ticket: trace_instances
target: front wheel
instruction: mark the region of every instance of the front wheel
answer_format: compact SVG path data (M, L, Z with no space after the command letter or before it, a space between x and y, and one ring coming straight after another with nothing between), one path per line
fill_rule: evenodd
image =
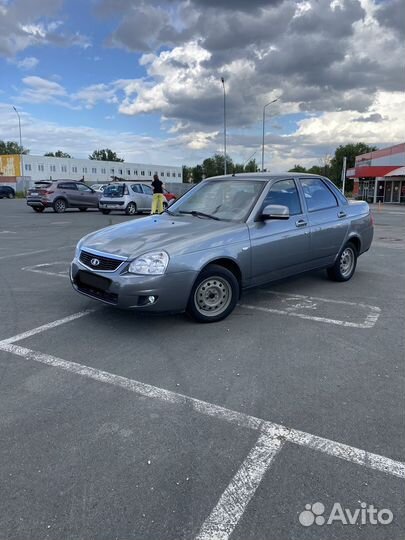
M127 216L128 215L132 215L131 216L136 214L137 212L137 208L135 203L131 202L130 202L126 208L125 212Z
M218 265L213 264L206 267L199 275L191 291L189 300L186 312L197 321L206 323L219 321L225 319L234 309L239 298L240 287L237 279L233 273L227 269Z
M11 191L8 195L9 200L10 199L14 199L15 198L15 194L12 192Z
M335 281L342 282L350 280L354 273L356 268L357 262L357 250L355 246L352 242L348 242L343 248L339 254L334 265L326 270L329 278Z

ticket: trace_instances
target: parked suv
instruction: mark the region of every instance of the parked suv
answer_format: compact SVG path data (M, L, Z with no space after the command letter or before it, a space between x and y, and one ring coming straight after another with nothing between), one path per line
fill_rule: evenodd
M85 211L89 208L98 208L100 195L82 182L69 180L60 180L56 181L47 180L35 182L34 188L29 189L27 197L27 205L32 207L35 212L43 212L46 208L51 207L56 213L63 213L68 208L77 208L81 211Z
M0 186L0 199L4 197L4 198L8 198L11 199L15 198L15 191L11 186L3 185L5 186Z
M113 210L123 211L128 215L132 215L146 211L150 212L152 203L153 191L149 185L141 182L122 182L109 184L104 190L99 202L99 209L104 214L108 214ZM164 207L168 207L168 203L164 202Z

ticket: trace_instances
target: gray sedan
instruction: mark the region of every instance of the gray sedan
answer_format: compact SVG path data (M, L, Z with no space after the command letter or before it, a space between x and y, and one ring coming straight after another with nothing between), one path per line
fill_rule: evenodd
M166 312L185 311L198 321L205 322L219 321L230 314L239 300L242 290L310 270L325 268L330 278L341 282L349 280L354 274L358 256L370 248L373 235L373 224L368 205L364 201L348 202L332 182L321 176L292 173L252 173L233 176L216 177L205 180L188 192L161 215L147 217L106 228L86 236L78 243L71 267L71 281L74 289L80 293L114 306L141 311Z

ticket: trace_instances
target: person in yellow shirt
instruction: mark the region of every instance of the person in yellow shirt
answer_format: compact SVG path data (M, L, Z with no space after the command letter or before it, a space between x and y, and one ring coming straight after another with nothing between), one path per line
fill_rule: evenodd
M163 193L163 183L159 178L157 174L154 174L153 180L151 184L153 189L153 196L152 203L151 214L158 214L162 213L164 209L163 204L165 200Z

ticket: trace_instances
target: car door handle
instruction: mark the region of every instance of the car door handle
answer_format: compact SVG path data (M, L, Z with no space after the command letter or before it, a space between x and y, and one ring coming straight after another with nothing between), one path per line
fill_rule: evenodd
M302 227L307 226L307 221L306 221L302 219L295 221L296 228L297 227Z
M338 214L338 218L342 218L347 217L347 215L344 211L340 211Z

